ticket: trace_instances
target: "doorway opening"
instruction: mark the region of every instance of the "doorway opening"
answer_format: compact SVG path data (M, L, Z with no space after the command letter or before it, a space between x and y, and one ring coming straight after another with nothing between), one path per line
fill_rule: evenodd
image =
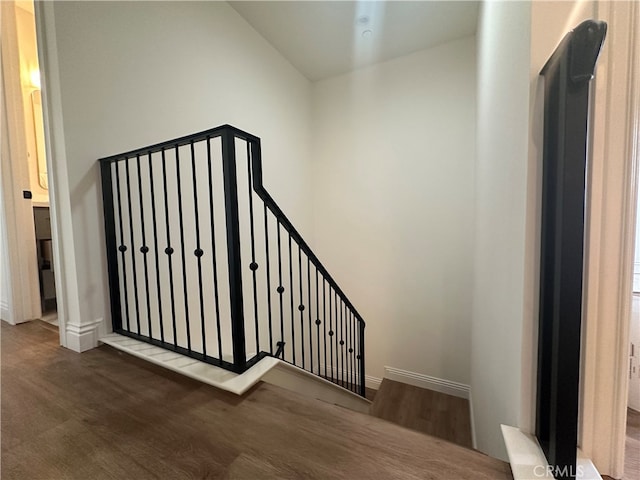
M50 210L49 184L42 99L36 30L35 7L33 0L19 0L3 4L3 27L7 26L7 41L3 49L3 81L7 112L9 136L8 167L4 173L13 184L12 199L3 205L15 222L6 228L13 227L15 244L13 248L20 251L9 252L8 255L21 257L18 262L11 262L8 257L5 264L9 268L10 288L17 290L12 296L12 314L5 318L10 324L31 320L42 320L53 326L58 327L56 285L54 277L55 268ZM16 283L17 278L24 279ZM16 310L18 302L21 308Z

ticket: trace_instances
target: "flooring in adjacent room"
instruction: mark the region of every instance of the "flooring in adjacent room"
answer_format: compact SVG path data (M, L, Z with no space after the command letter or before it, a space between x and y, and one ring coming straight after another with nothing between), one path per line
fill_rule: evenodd
M411 429L437 437L472 449L470 413L468 400L461 398L387 379L384 379L375 397L371 410L372 415Z
M625 443L625 457L624 474L621 480L637 480L640 476L640 413L631 409L627 409L627 427ZM614 480L610 476L603 476L603 480Z
M625 446L625 469L624 480L637 480L640 476L640 413L631 409L627 409L627 428Z
M40 321L16 326L2 325L1 423L2 479L174 479L192 478L371 479L512 479L508 464L463 447L366 415L354 412L262 383L241 397L208 386L104 346L79 355L58 346L58 334Z

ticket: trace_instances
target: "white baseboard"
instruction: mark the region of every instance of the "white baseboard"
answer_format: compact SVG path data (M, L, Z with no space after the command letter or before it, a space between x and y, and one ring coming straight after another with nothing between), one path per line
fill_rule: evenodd
M9 304L5 301L0 301L0 319L1 319L9 323L12 323L11 312L9 308Z
M378 390L382 381L382 379L380 378L367 375L365 375L365 383L366 387L373 389Z
M365 386L368 388L375 389L375 390L379 389L382 379L380 378L368 375L365 375ZM331 375L332 371L335 378L339 378L343 375L343 371L340 369L334 366L333 369L329 366L327 366L326 369L328 375ZM356 383L359 383L359 374L355 372L354 377ZM320 365L320 371L324 371L326 366L322 363ZM344 377L347 378L348 376L346 371L344 371Z
M98 319L91 322L82 324L66 323L65 329L66 331L66 347L72 350L80 353L89 350L98 346L98 341L101 335L101 330L103 322L103 319Z
M418 373L387 366L383 367L385 371L384 378L431 390L458 397L468 399L470 398L470 386L468 385Z

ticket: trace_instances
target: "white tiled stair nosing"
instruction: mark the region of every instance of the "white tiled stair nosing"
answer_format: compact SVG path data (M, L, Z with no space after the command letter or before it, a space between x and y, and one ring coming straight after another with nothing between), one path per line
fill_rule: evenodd
M369 401L351 391L344 389L325 379L274 357L266 356L241 375L175 352L118 334L111 333L101 338L100 342L119 350L215 387L238 395L242 395L262 379L270 371L276 367L280 370L289 372L301 378L339 390L339 394L346 396L351 404L358 401L364 405L371 405ZM255 352L248 352L247 359L256 356Z

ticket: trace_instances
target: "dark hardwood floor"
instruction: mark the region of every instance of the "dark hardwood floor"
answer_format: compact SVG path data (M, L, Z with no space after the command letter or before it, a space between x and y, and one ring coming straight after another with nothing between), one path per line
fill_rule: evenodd
M376 395L371 410L372 415L411 429L416 430L472 449L470 413L468 400L438 392L421 388L387 379L384 379Z
M397 426L382 420L304 397L266 384L260 384L242 397L218 390L104 346L79 355L58 346L58 334L37 321L13 327L1 322L1 400L1 472L3 480L50 479L203 479L208 478L253 479L486 479L495 480L511 478L509 466L503 462L448 442Z

